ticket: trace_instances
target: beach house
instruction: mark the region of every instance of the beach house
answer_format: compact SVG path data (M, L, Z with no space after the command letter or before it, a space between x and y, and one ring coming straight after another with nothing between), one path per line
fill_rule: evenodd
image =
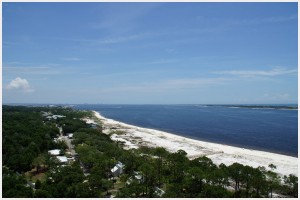
M134 175L130 177L126 182L127 185L129 185L133 182L132 181L136 180L138 183L143 183L144 181L144 177L142 172L140 172L134 171L133 174Z
M53 156L57 156L60 155L60 150L58 149L52 149L54 150L49 150L48 153L49 154Z
M111 172L114 177L118 176L123 173L123 168L124 170L125 165L119 161L118 161L116 165L111 169Z
M154 188L155 190L154 194L159 197L162 197L163 193L164 195L165 193L166 192L161 189L157 187Z
M68 160L66 156L56 156L57 160L62 164L68 164Z

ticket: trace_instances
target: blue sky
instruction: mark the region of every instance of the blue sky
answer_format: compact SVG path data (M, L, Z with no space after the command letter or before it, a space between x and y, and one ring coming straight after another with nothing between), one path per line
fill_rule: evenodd
M269 103L297 103L298 91L297 85L298 63L298 34L297 30L298 16L297 3L3 3L2 19L3 41L3 56L2 81L3 103L61 103L154 104L225 104L244 103L248 104Z

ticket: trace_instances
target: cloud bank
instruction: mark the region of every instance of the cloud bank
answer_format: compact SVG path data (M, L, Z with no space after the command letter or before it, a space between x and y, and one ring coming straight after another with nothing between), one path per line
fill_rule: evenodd
M233 75L245 77L263 76L276 76L290 74L295 74L297 73L297 69L290 69L278 68L274 68L270 70L239 70L223 71L213 72L216 74Z

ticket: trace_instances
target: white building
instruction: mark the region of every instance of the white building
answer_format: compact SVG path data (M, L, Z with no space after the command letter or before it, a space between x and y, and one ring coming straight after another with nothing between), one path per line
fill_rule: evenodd
M52 149L54 150L50 150L47 152L51 155L56 156L60 155L60 150L58 149Z
M134 171L133 174L133 176L129 178L126 182L127 185L129 185L133 182L132 181L136 180L139 184L140 183L144 182L144 178L142 172L138 172Z
M52 118L54 119L66 117L67 116L59 115L53 115Z
M47 116L46 119L51 120L53 118L51 116Z
M66 156L56 156L56 157L59 161L59 162L63 164L67 164L68 162L68 160Z
M111 171L114 177L118 176L123 173L123 168L124 170L125 165L123 165L119 160L116 165L111 169Z
M92 120L88 119L84 119L84 120L89 127L93 128L97 128L97 123L96 123Z
M142 172L138 172L134 171L134 178L140 183L144 182L143 181L143 176Z
M154 194L158 196L159 197L160 197L164 194L166 194L164 193L166 192L161 189L157 187L155 187L155 191Z
M43 118L44 117L46 117L52 114L49 112L42 111L41 110Z
M46 119L50 120L55 119L56 120L58 118L62 118L67 116L59 115L53 115L50 113L46 113L45 111L42 115L44 116L42 117L46 117Z

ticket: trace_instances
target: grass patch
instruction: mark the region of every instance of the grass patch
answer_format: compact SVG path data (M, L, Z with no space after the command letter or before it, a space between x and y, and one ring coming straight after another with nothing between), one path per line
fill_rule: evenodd
M37 182L35 181L40 180L42 182L46 181L47 177L48 176L44 173L40 173L33 176L30 172L26 172L25 175L26 179L31 181L33 182Z
M42 182L46 181L47 177L48 176L44 173L40 173L32 177L32 181L35 182L38 180L40 180Z
M109 136L110 134L110 136L114 134L118 135L122 135L125 134L125 131L115 130L114 131L110 131Z

